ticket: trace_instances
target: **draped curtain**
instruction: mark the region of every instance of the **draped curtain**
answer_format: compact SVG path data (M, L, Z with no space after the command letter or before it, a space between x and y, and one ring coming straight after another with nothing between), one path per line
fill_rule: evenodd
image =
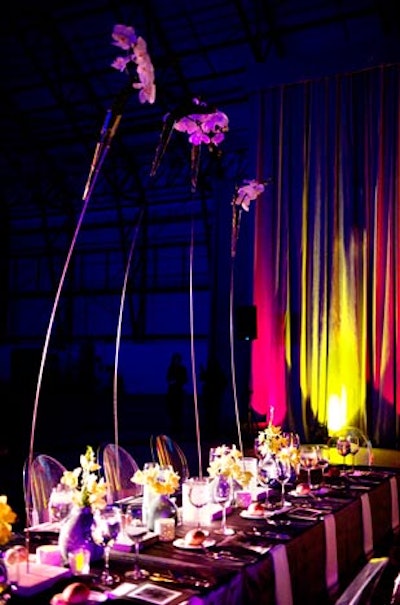
M312 440L314 427L325 427L329 433L347 424L359 427L369 436L375 446L396 447L399 443L400 393L397 378L399 363L399 309L400 247L399 236L400 168L400 65L390 65L351 74L339 75L299 84L281 86L258 93L258 180L272 179L256 208L254 271L254 302L257 307L258 335L252 346L251 405L255 413L268 415L273 405L275 422L298 431L304 439Z

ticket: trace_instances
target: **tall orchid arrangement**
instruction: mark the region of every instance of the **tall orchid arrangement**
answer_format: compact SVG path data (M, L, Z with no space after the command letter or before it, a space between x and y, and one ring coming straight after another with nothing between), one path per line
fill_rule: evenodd
M238 441L240 449L243 449L239 412L236 382L235 355L233 320L234 292L234 262L236 255L236 251L239 234L242 210L249 211L251 201L256 199L265 189L265 185L254 180L244 180L241 186L237 187L232 202L232 221L231 244L231 260L230 283L230 344L232 384L235 412L235 416L238 435Z
M164 123L159 142L152 165L150 176L155 176L170 139L173 130L187 134L189 142L192 146L191 151L191 182L192 192L196 192L198 175L200 160L200 153L201 145L204 144L208 146L209 150L213 150L221 144L225 138L225 134L229 129L229 119L227 115L213 106L208 104L197 97L193 97L190 101L179 106L175 109L164 116Z
M147 102L151 104L155 103L156 92L154 68L147 50L147 45L145 41L141 36L137 36L133 27L120 24L114 26L112 34L113 44L126 52L126 56L119 56L112 62L112 67L121 72L127 72L130 76L130 66L135 63L138 81L132 83L132 87L139 90L139 100L142 104Z

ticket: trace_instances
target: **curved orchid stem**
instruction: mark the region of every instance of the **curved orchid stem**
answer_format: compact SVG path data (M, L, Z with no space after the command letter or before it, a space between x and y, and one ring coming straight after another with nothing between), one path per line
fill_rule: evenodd
M132 240L129 252L126 266L121 294L117 328L114 366L113 387L113 410L114 432L114 442L116 446L116 452L118 457L119 434L118 419L118 378L119 356L121 338L122 322L128 278L130 272L131 264L136 243L137 237L144 212L144 207L142 207L139 216L136 228ZM119 469L119 458L117 466Z
M199 420L198 399L195 356L194 337L194 319L193 296L193 270L194 248L194 222L192 217L191 229L190 252L190 266L189 270L190 286L189 296L190 302L190 331L191 353L191 364L193 388L194 406L195 418L196 436L198 459L198 475L201 480L202 476L202 465L201 442L200 424Z
M34 444L38 407L41 389L46 358L55 317L66 276L79 233L101 168L108 152L113 138L120 122L121 114L115 115L109 110L106 115L105 121L101 131L99 143L97 143L83 194L83 204L66 258L59 282L50 317L43 348L36 387L34 405L32 418L30 439L27 471L28 475L26 499L26 543L28 549L30 538L29 534L31 489L30 481L31 469L33 461Z
M234 338L234 322L233 318L234 304L234 270L236 253L236 249L239 233L242 208L237 206L233 202L232 207L232 226L231 249L230 282L230 304L229 311L230 343L230 358L231 368L232 386L234 402L235 418L238 436L238 447L243 453L243 445L238 404L237 389Z

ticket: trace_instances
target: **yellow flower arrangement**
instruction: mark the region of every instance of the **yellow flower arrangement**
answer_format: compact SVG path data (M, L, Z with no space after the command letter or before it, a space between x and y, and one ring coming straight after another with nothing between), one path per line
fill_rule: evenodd
M179 488L180 476L172 467L166 467L164 468L157 464L153 466L142 470L137 470L131 479L132 482L141 485L147 485L154 493L168 495L172 494Z
M91 446L87 446L85 454L80 456L80 466L71 471L64 471L63 475L61 478L60 483L72 490L72 498L73 504L79 507L85 507L90 506L93 510L103 508L106 506L107 485L103 477L99 477L98 472L101 467L97 462L95 454Z
M12 533L12 525L16 520L17 516L10 506L7 501L7 496L1 494L0 499L0 545L3 545L7 544L11 537Z
M281 449L288 446L288 439L282 435L281 427L273 425L270 421L267 427L263 430L259 431L257 440L258 444L258 450L261 456L265 456L269 454L274 454L278 453Z
M300 463L300 453L298 448L289 446L283 446L276 454L276 458L284 461L288 461L292 468L297 469Z
M252 479L252 473L248 471L244 471L241 462L243 455L241 451L237 449L235 445L230 448L225 445L217 447L214 451L214 458L210 463L208 470L209 476L213 478L220 474L222 474L235 480L243 487L247 487Z

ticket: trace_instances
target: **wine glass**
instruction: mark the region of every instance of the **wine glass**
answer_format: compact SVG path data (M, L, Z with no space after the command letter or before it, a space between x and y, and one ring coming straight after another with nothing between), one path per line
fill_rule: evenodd
M130 579L137 580L145 578L149 575L147 571L140 569L139 564L140 538L146 534L148 530L142 512L142 508L140 504L132 504L127 506L125 514L125 532L128 537L134 544L135 559L134 562L134 569L125 573L125 578Z
M350 454L351 450L351 446L350 442L347 437L348 436L339 436L337 439L336 443L336 447L338 452L342 457L343 461L343 474L347 473L346 472L346 464L345 462L346 456Z
M197 527L200 528L201 526L201 510L210 500L210 495L209 482L207 478L198 477L194 477L189 480L189 484L188 497L191 504L196 508L197 514Z
M280 507L284 508L285 504L285 485L289 480L291 476L292 470L289 458L285 456L277 456L275 460L276 474L276 480L281 484L281 490Z
M317 448L318 468L319 466L322 470L322 475L324 475L328 466L329 466L330 462L330 449L329 445L325 444L320 444L316 446Z
M300 441L300 437L298 433L292 432L283 432L282 436L286 439L287 443L287 447L292 448L299 449L301 443Z
M53 488L50 495L48 507L49 513L49 520L51 523L55 522L59 522L65 519L69 515L72 508L72 491L69 487L59 484L54 488Z
M121 529L121 512L118 506L108 505L101 509L97 509L94 514L94 524L92 530L93 538L96 543L104 547L104 567L100 579L103 584L109 586L115 584L115 577L110 573L109 564L110 551Z
M214 530L218 533L225 535L231 535L235 533L232 528L227 527L226 522L226 509L232 498L233 490L232 479L220 472L213 481L212 488L213 501L221 505L222 509L222 521L220 530Z
M350 445L350 454L352 457L352 473L354 473L355 469L355 459L356 455L359 451L360 447L360 441L357 435L353 433L350 432L347 436L347 440L349 441Z
M265 488L266 493L265 502L266 508L271 510L275 507L269 500L270 480L276 477L276 468L274 458L271 454L268 454L259 460L258 467L258 480L261 485Z
M299 449L300 459L300 467L307 472L307 482L309 487L311 488L311 480L310 478L311 470L316 467L318 463L317 450L315 445L302 444Z

